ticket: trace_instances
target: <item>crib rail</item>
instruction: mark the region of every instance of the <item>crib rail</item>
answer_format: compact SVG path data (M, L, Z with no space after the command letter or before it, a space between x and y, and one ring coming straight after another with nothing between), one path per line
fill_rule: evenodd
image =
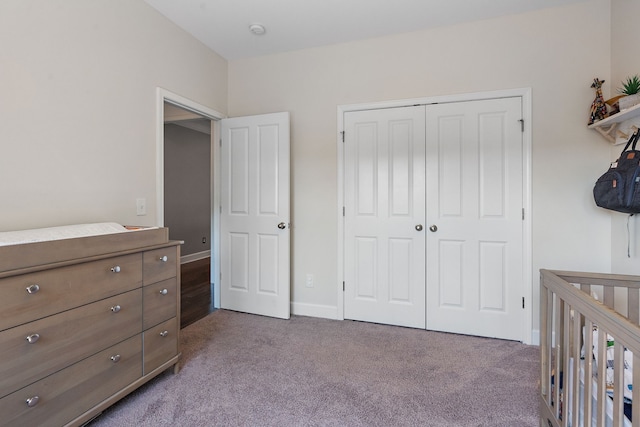
M540 426L640 426L640 305L640 276L632 276L541 270L540 309L541 377ZM624 415L623 367L625 347L633 353L633 384L639 385L632 390L632 423ZM606 368L607 334L613 337L615 353L613 364L614 379L612 400L606 393ZM598 329L597 346L598 367L594 362L591 350L594 344L591 331L595 325ZM592 293L600 294L599 299L593 298Z

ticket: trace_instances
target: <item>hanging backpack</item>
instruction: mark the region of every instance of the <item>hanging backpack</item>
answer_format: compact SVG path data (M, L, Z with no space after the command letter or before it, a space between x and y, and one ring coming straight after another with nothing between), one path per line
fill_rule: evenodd
M594 200L598 206L607 209L630 214L640 213L640 151L636 150L636 145L640 136L640 131L636 131L629 139L617 161L611 163L610 168L597 181L593 189Z

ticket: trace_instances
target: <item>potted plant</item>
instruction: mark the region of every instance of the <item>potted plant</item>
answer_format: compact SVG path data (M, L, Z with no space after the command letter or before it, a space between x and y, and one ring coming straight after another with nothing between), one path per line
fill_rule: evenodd
M636 75L629 77L622 83L622 87L618 88L618 92L623 95L619 100L619 106L620 110L624 110L640 103L640 76Z

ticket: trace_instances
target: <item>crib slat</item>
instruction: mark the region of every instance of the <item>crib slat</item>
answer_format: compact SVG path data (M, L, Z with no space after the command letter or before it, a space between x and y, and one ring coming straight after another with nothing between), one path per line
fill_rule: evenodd
M580 388L580 366L581 336L581 329L582 317L580 313L571 309L570 311L573 315L570 320L571 325L571 352L570 356L573 362L571 375L572 383L572 398L570 403L567 398L567 403L571 405L572 415L572 426L578 426L581 403Z
M598 371L597 378L597 427L605 427L606 415L606 359L607 333L601 327L598 334L597 371Z
M628 319L633 323L637 325L640 324L640 289L635 289L627 288L628 296L627 295L628 307Z
M614 348L614 365L613 406L613 426L622 427L624 418L624 390L623 392L624 384L624 346L617 341L615 341Z
M540 381L540 394L545 398L545 402L549 404L548 398L549 396L549 380L550 376L549 367L549 356L548 351L549 347L549 332L547 329L549 324L548 320L549 312L549 295L550 293L544 283L544 278L541 274L540 281Z
M540 331L541 335L540 339L541 347L541 395L544 397L546 404L550 406L549 394L550 388L550 379L551 375L549 362L551 354L550 329L551 322L548 321L548 317L552 312L549 306L549 302L551 301L550 292L544 285L544 280L540 296L540 307L541 311L540 318Z
M587 319L585 323L584 344L585 351L584 366L584 391L583 395L584 407L584 423L585 427L591 427L592 423L592 415L593 411L592 402L592 392L593 360L593 322Z
M553 329L552 338L554 342L554 348L555 356L553 366L555 377L555 385L553 389L553 393L552 402L554 402L553 411L556 419L560 419L560 375L562 371L562 323L563 325L562 317L563 311L561 308L561 300L554 294L553 304L554 313L554 317L552 329Z
M603 293L603 304L612 309L614 309L615 301L615 288L612 286L604 286Z
M576 425L569 423L569 410L568 410L572 403L568 392L572 379L570 373L571 369L570 364L571 335L570 314L570 306L562 300L563 313L562 332L563 330L562 349L562 372L564 372L563 377L563 403L562 420L563 426Z
M632 422L633 426L640 426L640 387L633 387L632 392L632 402L637 402L632 405ZM633 364L634 368L633 373L632 384L640 384L640 355L633 354Z

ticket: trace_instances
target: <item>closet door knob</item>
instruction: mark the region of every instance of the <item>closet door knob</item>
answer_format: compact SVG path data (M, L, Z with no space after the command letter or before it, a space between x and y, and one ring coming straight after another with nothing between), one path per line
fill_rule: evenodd
M286 223L282 222L278 224L277 227L282 230L286 229Z
M40 289L39 285L37 284L32 284L26 288L26 290L29 294L33 294L37 293Z
M431 225L429 228L430 231L432 232L436 232L438 229L439 228L435 225Z
M423 226L420 224L419 224L415 226L415 228L417 231L421 231L423 230Z

